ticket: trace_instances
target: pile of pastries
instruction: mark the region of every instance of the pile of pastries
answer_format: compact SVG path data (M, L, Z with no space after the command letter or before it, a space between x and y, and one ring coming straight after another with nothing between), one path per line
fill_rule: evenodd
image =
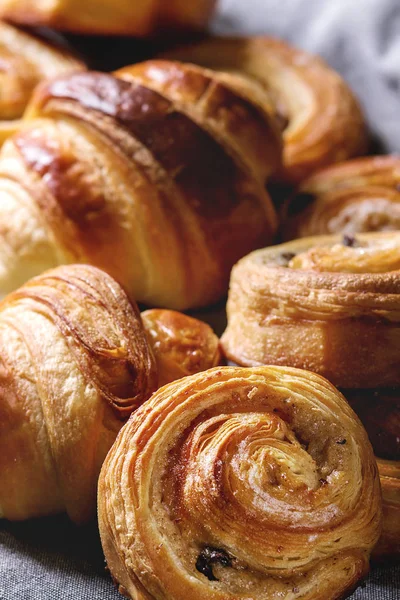
M360 105L343 79L320 59L273 38L211 38L175 48L112 73L93 72L67 50L14 25L48 25L60 30L141 35L206 23L215 3L211 0L192 2L87 2L78 11L73 0L40 1L0 0L0 60L0 292L4 298L0 305L0 518L20 520L66 512L76 524L98 517L101 539L109 570L122 593L135 600L273 600L277 599L332 600L348 597L368 572L371 557L387 561L400 555L400 230L400 157L367 155L368 135ZM227 327L220 340L208 324L182 312L224 303L227 296Z

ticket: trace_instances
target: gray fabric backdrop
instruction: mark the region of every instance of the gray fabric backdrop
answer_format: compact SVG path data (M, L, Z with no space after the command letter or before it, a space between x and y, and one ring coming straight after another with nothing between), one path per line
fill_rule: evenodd
M301 47L319 53L345 76L357 93L364 107L372 130L387 151L400 151L400 3L395 0L221 0L217 16L213 24L213 31L227 33L267 33L282 37L295 43ZM15 524L0 522L0 600L115 600L120 599L104 569L104 563L95 525L79 529L72 526L65 517L60 517L27 523ZM365 586L358 589L352 597L353 600L400 600L400 569L387 566L374 568ZM93 63L100 68L101 64L116 62L111 41L107 43L106 50L99 56L97 42L84 43L94 51ZM117 41L114 46L117 55L118 48L124 48L125 63L130 61L124 46ZM215 324L216 314L212 313L208 319Z

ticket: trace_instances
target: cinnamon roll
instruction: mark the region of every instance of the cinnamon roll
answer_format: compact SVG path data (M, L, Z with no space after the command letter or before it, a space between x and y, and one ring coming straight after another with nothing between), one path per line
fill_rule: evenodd
M366 149L366 131L363 117L358 103L345 81L319 58L294 48L282 41L266 37L246 38L213 38L170 51L164 55L168 58L190 62L221 71L237 73L269 91L274 103L276 114L283 128L284 144L284 165L279 178L291 182L299 182L317 169L332 163L340 162L363 153Z
M400 379L400 232L360 234L356 236L320 236L302 239L254 252L240 261L233 269L227 308L228 326L222 337L222 348L230 359L242 365L278 364L305 368L323 375L341 388L373 388L400 385Z
M179 309L193 308L214 303L226 293L232 265L247 252L271 242L277 228L277 216L264 186L266 178L281 164L281 137L269 113L248 99L239 86L211 71L168 61L151 61L116 74L82 73L55 80L38 89L26 113L24 128L5 144L0 155L0 290L6 293L47 268L68 263L88 263L103 269L117 279L134 299L148 305Z
M66 51L48 42L44 39L36 37L0 20L0 145L21 126L20 120L29 101L35 87L41 81L71 72L84 70L84 65Z
M362 232L400 230L400 158L396 156L375 156L356 159L318 171L303 182L287 204L283 226L283 238L288 239L317 235L339 233L353 235Z
M102 463L118 432L132 412L150 396L159 383L179 377L183 371L194 373L218 363L218 340L209 327L192 318L160 310L146 312L143 323L135 305L131 303L122 288L106 273L86 265L70 265L50 271L34 279L0 303L0 518L19 520L67 511L72 521L83 522L94 516L97 482Z
M312 373L291 368L273 367L250 368L222 367L179 380L162 388L136 412L121 431L103 466L99 482L98 500L100 533L108 566L122 593L134 599L215 600L301 598L305 600L332 600L346 597L368 570L369 555L381 532L381 497L376 463L365 431L344 398L328 381Z

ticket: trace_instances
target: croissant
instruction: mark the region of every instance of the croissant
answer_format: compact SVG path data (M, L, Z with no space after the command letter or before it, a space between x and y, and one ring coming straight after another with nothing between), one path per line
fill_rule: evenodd
M212 13L217 0L192 0L184 2L180 0L86 0L80 3L75 0L34 0L0 0L0 15L12 21L27 25L43 25L58 29L82 33L138 35L148 35L166 28L179 28L184 27L199 28L205 25Z
M240 93L234 77L227 82L217 74L197 67L164 61L152 61L116 74L80 73L50 82L38 89L27 111L24 129L6 142L0 156L0 290L5 294L46 269L67 263L89 263L105 270L120 282L132 297L145 304L180 309L211 304L226 294L231 266L244 254L271 241L277 227L276 213L264 186L266 178L279 166L281 157L281 137L272 116Z
M272 367L247 368L221 367L177 381L161 389L135 413L121 431L102 468L98 491L99 529L108 566L122 593L135 600L172 599L220 600L298 598L305 600L332 600L346 597L368 570L369 555L380 534L381 500L377 466L365 431L344 398L328 381L312 373L292 368Z
M228 324L222 338L222 346L228 358L242 365L278 364L308 369L326 377L336 385L343 388L373 388L400 385L400 232L360 234L356 237L322 236L306 238L254 252L240 261L233 269L227 306Z
M207 67L240 74L270 91L284 131L284 168L280 173L280 178L293 183L301 181L318 168L361 154L366 150L366 131L363 117L358 103L348 86L340 76L317 57L294 48L282 41L266 37L238 38L225 38L210 39L170 51L164 55L169 58L191 62Z
M97 481L102 463L118 432L133 410L146 400L157 387L159 369L162 380L170 380L180 375L178 366L190 373L219 364L218 341L208 326L184 315L175 315L167 311L149 311L142 322L138 311L118 284L102 271L88 265L70 265L52 270L34 279L5 299L0 306L0 517L18 520L66 511L74 522L84 522L94 515Z
M20 119L35 87L40 81L71 72L84 70L84 64L65 51L51 44L45 40L26 33L10 25L0 21L0 59L1 63L0 76L0 146L6 138L17 130L20 125Z
M286 209L286 218L283 225L283 238L288 239L333 233L352 235L360 232L394 230L400 229L400 156L375 156L356 159L320 170L304 181L290 200Z

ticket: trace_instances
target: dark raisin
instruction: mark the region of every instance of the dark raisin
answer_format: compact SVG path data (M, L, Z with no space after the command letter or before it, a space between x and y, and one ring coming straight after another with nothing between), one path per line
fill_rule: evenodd
M200 553L197 559L196 564L196 569L201 573L207 577L211 581L218 581L213 572L212 565L215 564L219 564L225 567L232 567L232 560L228 553L225 550L208 546L206 546Z
M279 254L277 262L281 266L287 267L289 262L296 256L296 254L292 252L283 252Z
M319 479L319 481L321 485L325 485L327 484L327 480L323 478Z
M336 441L336 443L342 445L346 444L347 440L343 438L344 439L340 439Z
M358 243L356 238L353 236L351 236L346 234L344 235L343 236L343 240L342 242L344 246L351 247L357 247Z

